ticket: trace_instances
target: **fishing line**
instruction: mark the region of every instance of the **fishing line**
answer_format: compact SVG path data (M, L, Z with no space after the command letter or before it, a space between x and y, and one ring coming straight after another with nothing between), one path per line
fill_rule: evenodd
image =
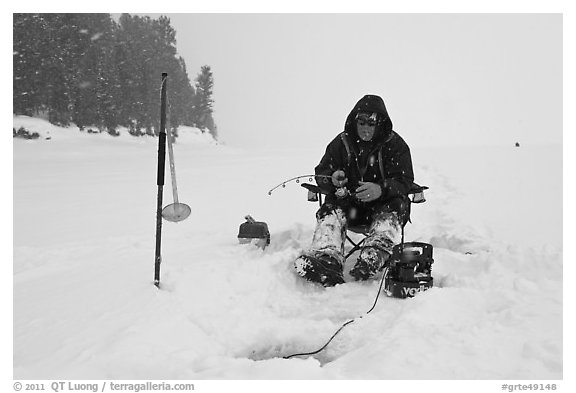
M301 353L297 353L282 357L285 359L289 359L293 357L300 356L307 356L316 354L320 352L325 349L344 327L352 323L357 319L360 319L364 317L364 314L358 317L350 320L344 323L331 337L322 347L315 351ZM375 307L378 301L380 295L382 291L382 287L385 279L388 273L389 269L390 268L386 267L382 276L379 286L378 292L375 299L374 303L371 308L367 311L365 315L369 314Z

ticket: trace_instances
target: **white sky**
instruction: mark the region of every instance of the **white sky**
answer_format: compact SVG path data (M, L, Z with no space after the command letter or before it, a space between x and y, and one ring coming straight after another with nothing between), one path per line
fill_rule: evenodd
M167 13L176 32L178 53L185 59L190 78L194 80L202 65L211 65L214 76L215 117L221 138L230 145L283 147L304 145L323 146L342 130L345 118L355 102L365 94L376 94L383 97L395 127L411 146L428 146L452 144L523 144L562 143L562 14L217 14Z

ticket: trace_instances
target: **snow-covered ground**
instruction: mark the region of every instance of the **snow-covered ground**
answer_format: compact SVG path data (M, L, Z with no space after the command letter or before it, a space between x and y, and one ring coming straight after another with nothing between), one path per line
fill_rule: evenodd
M268 195L270 188L293 176L311 174L326 146L308 146L298 150L244 150L219 144L194 129L182 129L174 148L180 202L191 205L192 216L180 223L163 222L161 291L153 285L155 239L157 139L87 134L71 129L60 129L38 119L14 117L14 125L42 133L40 140L13 140L14 190L13 282L14 292L14 379L379 379L424 380L428 379L541 380L563 378L563 331L562 146L511 146L411 149L417 182L430 186L426 204L413 206L412 223L406 227L406 240L431 242L434 246L434 288L409 300L380 297L374 311L344 328L326 349L314 357L282 359L285 355L319 349L344 322L362 315L373 305L379 282L349 282L328 289L297 278L291 262L311 241L317 205L306 201L306 192L294 181ZM238 229L246 214L269 224L272 244L264 250L237 242ZM165 205L172 202L169 169L166 165Z

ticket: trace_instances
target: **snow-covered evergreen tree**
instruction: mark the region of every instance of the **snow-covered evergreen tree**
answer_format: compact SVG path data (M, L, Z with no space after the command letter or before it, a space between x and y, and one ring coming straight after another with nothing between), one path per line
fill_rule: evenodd
M214 101L212 97L214 84L213 75L210 66L206 65L201 67L201 71L197 77L195 86L196 88L196 97L195 110L197 126L202 129L206 128L216 139L217 135L217 129L213 117L213 105Z

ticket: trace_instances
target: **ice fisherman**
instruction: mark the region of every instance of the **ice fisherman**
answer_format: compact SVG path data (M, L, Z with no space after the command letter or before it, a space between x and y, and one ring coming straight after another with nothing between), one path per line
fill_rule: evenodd
M368 229L368 235L349 274L357 280L365 280L373 277L383 268L392 251L393 246L400 243L402 227L408 222L410 213L410 201L408 194L414 180L410 149L402 137L395 132L382 97L375 95L365 95L356 104L346 119L344 130L330 142L324 155L315 169L316 181L319 187L327 193L325 201L316 214L317 223L310 248L297 258L294 263L297 273L308 280L331 286L344 282L344 244L347 226L365 225Z

